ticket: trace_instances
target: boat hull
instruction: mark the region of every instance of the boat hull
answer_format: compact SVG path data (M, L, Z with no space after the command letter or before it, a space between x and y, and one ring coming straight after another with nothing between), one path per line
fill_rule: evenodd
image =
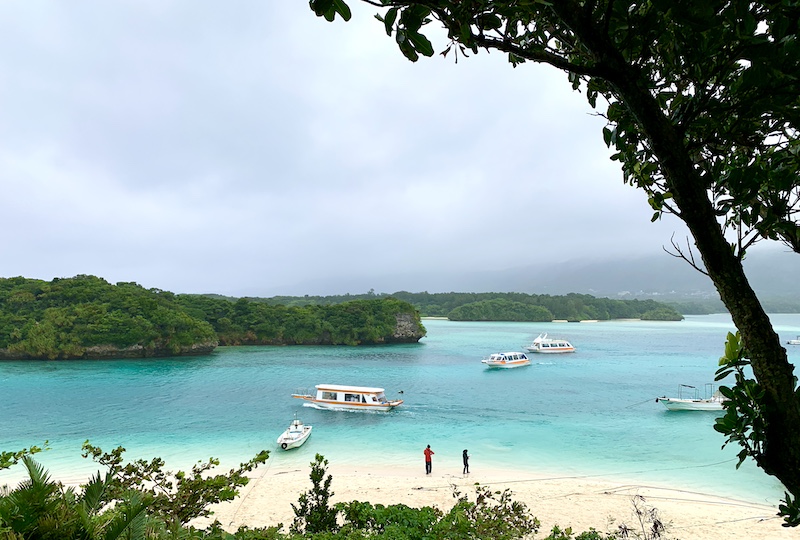
M319 400L311 396L305 396L293 395L293 397L302 399L306 401L305 406L321 409L332 410L376 411L382 412L389 411L402 404L404 400L396 400L380 404L360 403L355 403L340 401Z
M677 411L719 411L723 410L723 404L721 400L713 399L703 399L697 400L691 399L669 398L663 397L661 398L657 398L657 401L663 404L668 410Z
M530 361L518 362L508 362L504 363L496 362L487 362L483 362L488 368L499 369L507 369L520 367L532 365Z

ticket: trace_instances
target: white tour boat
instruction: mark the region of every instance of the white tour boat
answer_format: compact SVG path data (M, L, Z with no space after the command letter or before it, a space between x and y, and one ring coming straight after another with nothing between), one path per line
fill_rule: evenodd
M302 421L295 418L288 428L277 438L277 444L284 450L298 447L305 443L312 431L312 426L303 424Z
M713 391L713 384L706 384L705 396L701 398L699 395L699 390L693 386L683 384L679 386L679 397L662 397L656 398L656 402L662 403L668 410L675 411L719 411L723 410L723 402L727 399L718 391Z
M503 353L493 353L488 357L481 360L488 368L513 368L530 365L531 363L527 356L521 352L505 352Z
M306 406L324 409L343 410L353 410L388 411L402 404L404 400L388 400L385 395L385 390L381 388L321 384L315 386L317 394L292 394L292 397L307 400Z
M787 344L792 345L800 345L800 335L798 335L796 339L791 339L787 341Z
M548 338L546 333L540 335L535 339L534 339L531 345L527 347L527 351L534 353L568 353L575 352L575 348L569 341L562 339L556 339Z

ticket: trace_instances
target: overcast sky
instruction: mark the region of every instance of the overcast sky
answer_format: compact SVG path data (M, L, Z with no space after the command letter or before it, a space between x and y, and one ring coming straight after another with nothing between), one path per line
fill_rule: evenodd
M306 0L172 1L19 1L0 2L0 275L49 279L85 274L178 292L263 296L278 294L326 294L426 290L424 274L448 275L579 259L661 253L673 233L686 234L674 217L652 224L644 193L625 184L602 139L603 122L557 69L529 64L513 69L501 53L481 54L454 63L452 57L407 62L373 16L375 9L352 2L353 20L330 23L312 14ZM353 290L339 290L345 277Z

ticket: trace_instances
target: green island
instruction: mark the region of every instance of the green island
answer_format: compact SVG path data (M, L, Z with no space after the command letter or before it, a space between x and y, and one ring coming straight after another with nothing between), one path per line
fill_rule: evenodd
M651 300L614 300L579 294L556 296L515 293L407 293L350 295L318 297L231 298L214 295L176 294L158 289L147 289L135 283L120 282L114 285L96 276L81 275L48 281L20 277L0 279L0 359L79 359L159 357L209 354L219 345L344 345L415 343L427 334L420 316L443 317L460 321L515 321L532 322L598 320L633 318L647 320L680 320L684 318L675 309Z
M390 298L355 301L335 305L294 307L270 305L246 299L233 301L194 295L179 295L158 289L146 289L134 283L111 284L96 276L80 275L72 278L56 279L50 282L20 277L0 279L0 359L57 359L158 357L209 354L219 345L346 345L417 342L426 333L415 308L404 301Z
M255 301L291 306L326 305L361 299L392 297L412 304L420 313L422 317L445 317L451 320L468 321L499 321L544 322L563 319L567 321L629 319L676 321L682 320L683 316L675 307L653 300L618 300L606 298L597 298L591 295L572 293L565 295L541 295L521 293L461 293L457 292L441 293L414 293L401 291L390 294L377 294L372 291L362 295L317 296L292 297L278 296L267 299L255 299Z

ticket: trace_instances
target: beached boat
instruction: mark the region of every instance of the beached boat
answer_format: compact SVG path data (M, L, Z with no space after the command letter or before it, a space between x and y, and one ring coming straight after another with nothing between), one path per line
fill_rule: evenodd
M321 384L315 386L317 394L292 394L292 397L307 401L306 406L324 409L342 410L381 411L388 411L402 404L404 400L388 400L385 395L385 390L382 388Z
M800 335L798 335L796 339L791 339L787 341L787 344L792 345L800 345Z
M562 339L556 339L548 338L546 333L540 335L535 339L534 339L531 345L525 348L530 352L535 353L570 353L575 352L575 348L569 341Z
M696 387L689 385L679 385L679 397L662 397L656 398L656 402L662 403L668 410L675 411L719 411L723 410L723 403L726 399L718 390L714 392L713 385L709 383L705 385L705 394L700 398L699 391Z
M312 431L312 426L303 424L302 421L295 418L288 428L277 438L277 444L284 450L286 450L298 447L305 443Z
M515 368L530 365L531 363L528 357L523 352L505 352L503 353L493 353L488 357L481 360L481 362L490 368Z

